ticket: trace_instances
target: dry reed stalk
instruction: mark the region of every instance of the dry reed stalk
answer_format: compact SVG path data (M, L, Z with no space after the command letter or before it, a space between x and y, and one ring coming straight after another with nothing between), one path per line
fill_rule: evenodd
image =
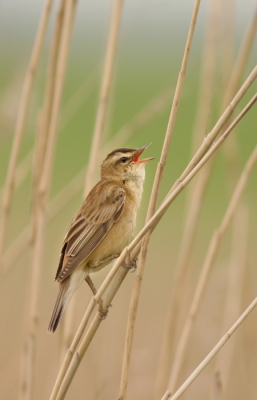
M85 198L94 183L97 169L98 157L103 136L108 109L111 86L114 69L114 64L118 39L123 5L123 0L115 0L112 15L104 65L99 101L96 119L88 165L86 174L86 178L84 192L84 196ZM60 358L66 353L74 331L73 326L73 321L74 317L76 300L74 298L66 312L64 322L64 327L60 349Z
M154 118L163 112L166 107L167 107L173 96L173 90L169 89L168 91L167 89L162 91L159 95L157 95L153 98L127 123L118 130L113 137L109 139L107 143L104 146L104 152L101 152L101 158L103 153L107 153L109 152L122 143L127 143L136 132L141 130L144 126L148 125Z
M182 182L179 182L176 189L173 193L168 196L160 208L154 216L140 233L134 240L131 244L132 247L128 247L127 251L131 251L140 241L148 229L153 229L156 225L157 221L166 210L168 206L169 202L173 200L188 182L213 153L213 147L208 153L207 157L205 156L203 160L194 168L194 172L190 173L188 177L182 185ZM94 299L95 302L97 299L97 295L101 297L101 294L105 291L116 272L120 264L125 258L125 253L123 252L106 278ZM237 103L251 83L254 78L255 71L254 71L247 80L245 84L237 96L231 108ZM222 124L226 119L227 115L223 115L221 118L222 123L217 127L213 133L217 134L218 128L222 128ZM219 141L220 145L227 135L223 136ZM227 109L227 114L231 113ZM192 168L192 165L189 167Z
M254 41L257 29L257 7L254 13L252 21L250 22L249 26L245 35L238 54L227 89L226 89L223 103L225 107L229 102L233 96L242 78L244 70L252 48Z
M151 195L146 219L146 223L153 216L156 206L159 189L167 159L171 140L175 124L178 109L183 86L186 70L188 60L193 37L200 4L200 0L196 0L195 2L188 34L181 66L178 78L175 92L167 128L160 160L158 164ZM131 355L134 332L135 323L141 288L146 258L147 254L147 250L151 232L149 231L143 239L136 274L132 291L130 306L129 310L127 328L125 342L119 392L119 400L124 400L126 397L129 370Z
M83 83L75 92L67 102L64 106L61 112L61 122L60 126L59 131L62 131L69 122L81 105L82 105L90 91L94 82L93 77L96 74L91 74L93 75L86 79ZM31 149L27 154L21 162L17 165L14 186L15 190L22 184L27 177L31 169L31 161L33 152ZM49 72L47 82L48 86L51 88L50 80L51 72ZM41 118L49 122L49 118L46 117L46 111ZM51 107L45 105L43 108L44 110L49 109L51 110ZM3 189L4 188L0 188L0 198L2 197ZM46 98L52 99L52 96L46 96ZM41 128L43 132L43 124L41 123ZM54 37L58 37L55 34ZM3 266L5 267L4 261Z
M17 189L24 181L27 177L30 171L31 171L32 159L32 152L29 151L17 167L16 172L14 184L14 190L18 190ZM0 198L2 197L3 191L5 189L1 188L0 191ZM5 265L4 260L2 260L3 262L3 268Z
M47 209L47 222L52 221L62 210L74 197L81 189L81 187L85 173L84 168L73 178L74 179L70 182L53 197L49 203ZM9 273L11 268L16 262L23 250L28 246L30 239L30 230L29 226L27 226L10 245L5 252L3 257L4 265L4 270L3 272L5 277Z
M176 318L174 314L177 309L175 304L177 296L174 294L179 292L176 288L183 276L189 261L196 227L198 219L199 205L203 195L203 190L206 185L206 180L209 178L205 168L200 174L202 185L194 191L191 188L188 198L187 217L185 220L185 227L179 252L177 264L175 268L175 275L173 287L171 294L170 305L169 310L173 310L169 313L169 317L166 322L167 327L164 331L164 337L161 348L161 351L157 373L155 388L155 397L159 398L164 389L169 375L170 356L172 351L174 326L173 322ZM210 1L210 8L206 25L206 38L202 60L202 68L199 98L195 125L193 135L193 153L198 148L204 136L210 112L212 100L216 66L216 59L218 35L218 23L220 11L220 2L215 0Z
M173 186L170 192L176 189L179 184L180 180L183 180L193 169L196 166L213 143L222 130L224 126L227 122L231 116L235 108L248 90L251 86L257 77L257 67L256 65L250 74L225 110L214 127L204 140L202 144L186 168L177 182Z
M153 231L172 202L203 166L215 152L231 132L235 125L257 100L257 96L256 94L240 115L231 125L227 130L208 151L194 169L185 177L184 181L180 181L180 182L176 189L169 193L159 208L129 245L122 252L95 295L90 302L76 335L75 336L77 345L81 338L95 304L97 304L101 297L113 280L116 274L121 274L124 269L119 267L128 255L130 259L134 259L138 253L140 248L140 243L142 239L149 230ZM76 348L74 341L66 354L66 356L59 373L52 392L51 399L52 400L56 398L59 389L62 385L62 394L66 393L67 390L72 378L76 372L72 366L72 377L70 375L69 369L70 362L76 355ZM87 348L92 338L92 329L95 333L99 326L96 316L90 327L91 331L90 335L87 334L86 344L83 340L83 348ZM107 301L104 301L104 306L109 307ZM67 381L67 374L69 374L69 378ZM112 287L112 291L117 290ZM65 385L61 384L65 380Z
M159 393L165 382L167 374L172 345L173 330L176 325L176 321L178 309L178 301L180 294L183 289L184 279L186 272L186 268L188 264L188 257L193 244L198 217L201 207L201 203L209 180L209 176L215 159L212 159L211 161L201 173L196 183L195 190L191 194L189 211L187 217L187 222L185 228L185 233L183 237L182 246L179 256L175 274L173 287L171 293L170 305L168 306L169 311L167 319L160 359L160 365L164 366L158 374L157 380L156 391ZM231 116L231 112L235 107L245 93L243 85L229 105L225 110L218 122L206 138L193 159L191 163L184 172L178 181L173 186L170 192L171 193L179 182L192 167L192 163L194 166L198 161L199 157L205 152L204 146L208 147L222 131ZM254 79L256 79L256 66L251 74L245 82L246 86ZM226 98L231 100L233 94L230 88L229 95L225 95ZM210 135L214 137L207 144L206 141L210 139ZM244 66L247 60L244 57ZM235 90L237 86L233 86L233 90ZM237 64L235 68L237 69Z
M245 370L247 373L247 378L248 398L254 400L256 395L256 347L257 325L257 321L255 317L244 326L244 330L243 335L242 342L243 349L247 363L245 366ZM244 281L243 298L243 306L249 303L256 293L256 249L254 244L254 248L250 247L248 251L246 263L246 272ZM250 218L250 230L251 228L251 222L255 223L253 218L252 222ZM249 236L249 240L251 237L251 232Z
M182 175L177 181L176 188L170 190L168 194L157 210L154 214L145 225L142 229L127 247L121 254L115 263L112 269L103 283L101 287L104 292L109 283L117 270L119 266L124 260L126 254L130 254L133 249L138 245L139 245L142 239L149 230L154 230L160 220L170 205L184 188L193 178L213 155L229 135L234 128L237 124L250 109L254 105L257 100L257 95L256 93L243 110L227 129L217 141L213 142L212 146L209 149L198 163L182 180ZM190 167L189 166L185 169L190 170L192 163L190 162ZM96 297L98 298L99 292L98 290ZM135 255L133 253L133 257L131 256L132 259ZM222 114L221 119L224 118ZM183 172L183 176L186 174Z
M63 379L59 390L55 397L51 396L50 400L57 399L55 400L60 400L64 399L66 395L73 378L94 336L102 321L101 313L98 311L92 322L89 327L89 328L81 342L72 359L70 363L66 374ZM108 308L111 303L121 284L128 272L128 268L121 267L118 271L107 293L102 306L103 310L108 311ZM98 292L97 294L99 299Z
M123 0L115 0L109 35L106 52L100 95L97 113L91 148L85 184L84 197L85 198L89 191L93 186L95 179L95 162L101 143L102 138L104 131L107 114L107 109L109 102L111 84L114 70L114 62L118 39L119 29L121 19L123 4Z
M36 171L34 180L36 181L36 185L41 180L42 174L42 169L44 162L46 153L47 141L49 136L49 132L52 114L54 100L57 71L58 60L63 26L64 20L65 5L65 1L61 0L59 10L56 19L53 36L53 40L49 57L50 61L48 68L47 74L46 85L42 115L40 127L38 145L40 149L42 149L39 159L35 158L37 162L36 167L39 171Z
M170 390L167 390L161 400L168 399L173 400L178 400L181 396L197 377L213 358L230 338L233 334L246 318L253 310L257 305L257 296L248 307L241 315L234 324L220 340L217 344L187 379L173 395Z
M193 144L192 149L194 153L200 145L204 136L207 132L206 131L208 124L213 97L215 78L217 67L217 50L218 40L219 24L221 9L221 1L211 0L209 3L209 9L206 24L206 31L204 47L202 57L202 62L200 86L199 90L197 112L195 120L195 124L192 136L193 138Z
M160 113L164 110L171 98L172 93L169 91L161 94L155 97L138 113L125 125L120 129L110 141L105 144L100 152L100 157L101 159L112 149L119 146L130 139L139 129L150 122ZM47 221L50 222L81 190L83 180L86 168L85 166L74 178L51 199L47 206ZM3 258L3 263L4 267L3 274L6 276L19 257L21 253L29 245L29 227L26 227L9 246L4 253ZM75 92L75 103L77 103L76 99L77 97ZM66 112L71 116L73 112ZM73 104L73 97L70 102ZM32 157L32 151L29 156Z
M215 231L209 245L203 265L189 310L188 314L180 334L180 338L177 345L173 361L173 365L170 377L169 384L170 389L173 393L183 362L188 342L192 329L204 292L210 273L222 239L235 213L237 206L250 174L257 160L257 147L256 147L249 159L242 173L222 221L219 229Z
M59 39L54 40L54 49L58 52L58 56L52 52L51 63L55 66L49 70L53 73L50 79L54 89L47 86L46 96L53 96L53 102L46 100L45 104L52 104L52 109L49 113L50 122L44 121L44 128L39 130L39 134L36 159L39 166L35 170L35 192L32 219L32 223L34 238L32 245L32 264L29 295L28 328L28 332L24 348L26 363L26 376L22 379L20 393L21 398L31 399L32 393L32 387L37 337L38 315L37 306L41 276L42 258L44 243L46 216L46 204L50 185L52 168L59 111L67 59L75 11L76 1L71 0L61 3L61 11L57 19L57 27L60 23L61 29L61 35L58 29L54 32ZM55 44L60 40L60 46ZM63 19L62 16L62 6L63 7ZM44 110L47 116L48 111ZM42 139L43 135L47 139Z
M228 268L226 295L226 299L224 309L222 328L221 331L225 332L232 322L241 311L242 307L243 284L244 280L247 255L248 239L248 221L247 208L241 204L234 216L233 221L231 257ZM222 374L223 388L224 399L226 396L226 390L228 387L228 382L232 365L232 359L236 344L234 340L217 357L215 365L215 370L219 370ZM256 162L257 160L257 150L256 152Z
M222 111L226 106L230 100L233 96L236 90L239 85L243 75L244 70L250 54L253 44L257 29L257 9L256 7L253 17L252 21L250 23L243 40L236 60L233 68L231 77L223 99L222 106ZM237 161L238 159L238 147L236 142L234 138L231 141L227 142L224 148L225 155L225 159L227 166L227 170L230 171L230 176L229 183L232 184L235 176L238 171Z
M22 92L19 110L15 130L13 144L8 169L5 186L4 188L2 210L2 218L0 228L0 280L2 276L2 258L6 234L10 212L15 178L16 168L19 156L21 144L24 132L25 125L34 81L38 65L44 39L53 1L51 0L46 0L41 17L35 41L26 75Z
M222 2L222 10L220 24L221 29L220 36L220 40L219 47L220 51L221 67L221 75L220 79L221 87L221 91L224 95L225 91L226 93L228 81L230 78L234 62L235 42L235 33L236 11L236 0L227 0ZM229 103L225 103L225 107L226 105Z

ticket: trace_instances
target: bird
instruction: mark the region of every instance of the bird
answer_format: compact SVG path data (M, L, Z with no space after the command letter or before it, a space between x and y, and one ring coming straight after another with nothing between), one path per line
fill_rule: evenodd
M150 143L140 148L119 148L108 154L101 165L101 179L91 190L71 223L63 242L58 266L55 279L59 284L59 291L49 324L48 333L55 332L59 323L64 310L72 297L84 280L88 283L93 293L97 292L90 275L98 271L120 255L122 251L131 241L135 227L137 214L141 201L145 176L145 164L154 158L138 159Z

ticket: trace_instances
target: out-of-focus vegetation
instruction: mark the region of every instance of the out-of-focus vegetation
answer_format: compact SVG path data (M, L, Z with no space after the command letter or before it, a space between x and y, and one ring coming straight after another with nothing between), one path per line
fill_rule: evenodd
M168 88L174 91L184 49L193 1L173 1L172 8L167 0L142 4L125 2L110 102L110 107L104 140L105 144L152 99ZM70 52L61 109L50 195L50 200L87 165L95 121L111 4L106 1L99 17L95 8L79 6L78 19ZM128 399L154 399L154 391L167 309L187 212L188 194L194 185L195 179L172 205L151 238L136 326L128 393ZM104 322L80 367L66 399L117 399L129 301L134 275L129 275L118 293L108 317ZM39 325L33 387L33 398L39 400L49 396L58 372L60 332L51 337L47 333L47 325L57 292L57 285L53 281L63 238L70 223L82 200L84 181L82 173L81 187L70 202L47 224L39 298ZM33 11L34 24L29 24L29 35L24 24L26 11L24 6L20 23L18 14L13 20L9 17L7 34L0 29L1 70L0 75L0 184L4 187L23 82L40 14ZM24 326L29 300L27 292L31 266L31 252L28 244L5 276L0 289L1 341L1 372L0 399L17 399ZM204 3L200 9L199 22L193 44L170 151L158 200L158 205L188 163L192 154L192 135L195 123L202 72L202 56L209 8ZM179 380L181 384L224 333L223 315L226 299L228 266L231 255L231 229L222 243L192 334ZM181 305L186 315L203 261L213 232L220 224L235 184L230 182L223 149L220 148L199 217L186 285L186 292L181 294ZM233 353L224 391L224 399L255 399L256 343L256 310L232 339ZM137 224L137 232L143 226L156 167L161 151L172 103L172 96L162 111L124 143L120 141L117 146L138 147L152 141L147 154L157 158L147 166L145 190ZM257 171L252 172L243 198L247 205L248 223L247 247L239 309L243 311L256 294L256 214L257 194L256 187ZM34 149L39 112L42 106L46 79L47 60L53 24L52 19L35 83L19 163ZM5 251L31 221L31 192L33 163L23 184L14 193L5 246ZM238 155L236 166L236 181L256 143L256 105L245 117L232 134L236 139ZM223 45L226 20L224 15L220 30L213 100L206 129L206 134L220 116L223 91ZM213 360L185 394L182 399L211 399L214 372L216 365ZM250 3L246 18L241 22L241 2L236 13L233 59L230 67L232 72L237 53L254 10ZM74 314L74 333L77 328L91 295L87 286L83 285L77 294ZM245 79L255 65L256 41L241 80ZM239 105L241 110L256 90L256 82ZM93 277L98 288L110 267ZM0 20L6 3L0 3ZM75 93L85 84L84 93ZM11 24L17 25L9 36ZM233 1L229 18L233 18ZM79 97L78 106L73 105Z

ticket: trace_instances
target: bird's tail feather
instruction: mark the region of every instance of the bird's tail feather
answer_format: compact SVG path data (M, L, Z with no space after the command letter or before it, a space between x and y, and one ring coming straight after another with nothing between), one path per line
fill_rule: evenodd
M69 284L69 279L70 281L69 277L66 281L60 284L60 288L52 314L48 328L48 333L55 332L55 331L58 325L65 306L68 302L65 302L65 295L67 291Z
M74 271L71 276L65 279L64 281L60 283L60 288L59 292L53 311L50 321L48 329L48 333L54 332L57 328L61 318L63 311L73 295L85 278L87 274L85 270L77 269L79 270Z

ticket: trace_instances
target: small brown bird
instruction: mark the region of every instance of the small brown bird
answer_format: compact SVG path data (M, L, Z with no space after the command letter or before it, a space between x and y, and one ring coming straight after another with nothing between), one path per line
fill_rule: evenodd
M136 222L136 216L140 205L143 189L143 184L145 177L145 163L154 158L147 158L139 161L139 157L149 145L138 149L122 148L112 151L101 164L101 179L90 192L71 224L65 237L61 252L59 264L55 278L60 284L59 292L49 325L48 331L52 333L56 330L65 307L82 282L86 280L95 295L96 291L89 274L98 271L109 263L113 259L118 257L121 252L130 241L132 237Z

